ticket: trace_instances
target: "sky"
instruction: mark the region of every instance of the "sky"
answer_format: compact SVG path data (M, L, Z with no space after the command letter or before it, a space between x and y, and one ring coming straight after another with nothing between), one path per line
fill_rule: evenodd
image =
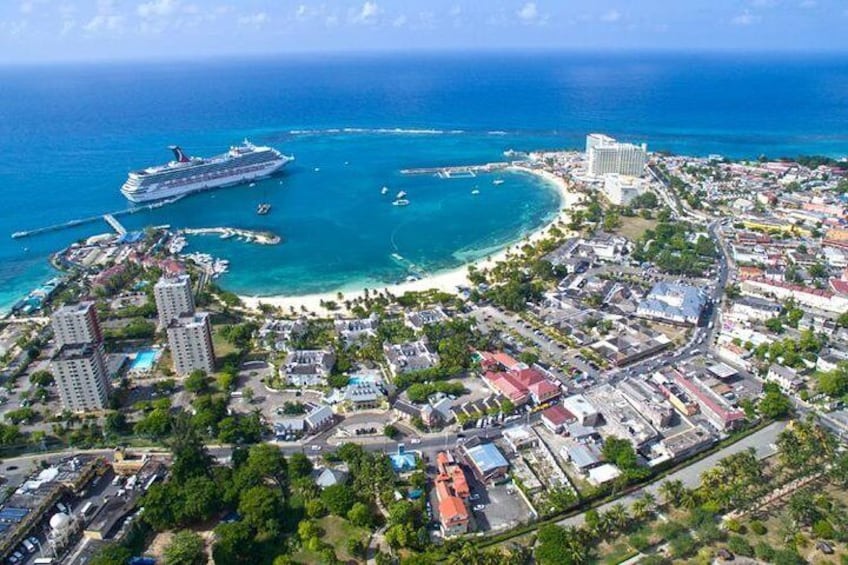
M643 50L848 51L848 1L842 0L333 0L0 0L0 64L19 64L61 61L188 58L305 52L540 49L585 50Z

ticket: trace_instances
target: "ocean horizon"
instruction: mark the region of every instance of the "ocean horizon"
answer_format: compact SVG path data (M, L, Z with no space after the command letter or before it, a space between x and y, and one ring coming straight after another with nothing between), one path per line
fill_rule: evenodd
M413 271L426 274L452 268L514 242L550 220L559 211L558 196L543 182L531 176L509 174L497 188L493 176L450 180L400 175L402 168L502 161L504 150L580 148L587 133L599 131L658 150L697 155L718 154L733 158L780 157L817 154L840 158L848 154L848 62L838 55L812 54L785 55L709 53L651 54L550 52L378 55L345 57L309 55L174 62L67 64L0 67L0 135L5 150L0 172L5 204L0 214L0 308L5 308L52 274L47 257L77 239L108 231L104 222L23 239L10 239L11 233L128 208L119 190L129 170L168 161L167 145L177 143L192 155L211 156L246 138L297 157L284 174L248 187L234 187L188 197L175 204L120 219L129 228L166 224L178 227L231 226L275 231L287 240L279 246L265 247L205 236L191 238L189 251L205 251L230 260L232 270L219 281L226 288L248 295L301 294L349 288L364 281L396 282ZM410 207L392 207L379 192L383 185L410 193ZM254 213L258 201L272 202L272 213L261 218Z

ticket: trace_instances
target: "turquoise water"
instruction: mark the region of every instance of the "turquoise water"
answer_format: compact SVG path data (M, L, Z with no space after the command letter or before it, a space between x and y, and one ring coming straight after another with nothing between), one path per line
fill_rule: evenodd
M400 168L499 161L505 149L581 147L586 132L601 131L657 149L699 155L717 153L733 157L848 154L848 105L844 94L848 79L848 64L844 57L811 55L590 53L448 53L398 56L308 56L181 63L0 67L0 138L4 157L0 162L0 307L8 305L51 276L46 257L74 240L108 230L104 222L23 240L11 240L10 233L126 208L118 189L129 170L170 159L166 146L177 142L193 155L214 155L247 137L298 157L281 178L187 198L172 206L122 219L130 228L162 223L178 227L234 227L272 229L287 241L270 249L211 237L192 237L190 249L206 251L231 260L231 272L221 279L222 285L244 294L304 293L392 283L414 271L435 272L491 252L541 225L557 211L557 196L537 179L511 174L496 188L489 178L446 180L400 176ZM392 207L378 192L383 185L409 192L410 207ZM260 200L274 205L268 217L254 214Z
M132 362L130 368L131 371L148 371L152 369L158 358L159 354L158 350L150 349L139 351Z

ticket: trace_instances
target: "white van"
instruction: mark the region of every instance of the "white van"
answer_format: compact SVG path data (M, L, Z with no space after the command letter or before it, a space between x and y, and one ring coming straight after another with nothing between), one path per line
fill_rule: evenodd
M29 554L35 553L35 552L37 548L27 539L22 540L22 544L26 550Z

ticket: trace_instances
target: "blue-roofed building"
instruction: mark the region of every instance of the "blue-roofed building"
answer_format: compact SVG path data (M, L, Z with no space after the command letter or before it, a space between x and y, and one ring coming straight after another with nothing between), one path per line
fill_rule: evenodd
M133 244L143 240L144 236L144 232L140 231L132 231L134 232L129 232L121 236L118 241L119 244Z
M472 447L464 446L463 448L468 465L471 467L478 479L484 482L493 482L505 476L509 468L509 463L498 448L493 443L481 443Z
M640 303L637 309L637 315L643 317L682 324L697 324L706 302L706 296L701 289L688 285L678 284L662 281L655 284L649 293Z
M403 443L399 443L397 448L397 452L389 455L391 465L394 471L398 473L403 473L413 471L417 468L418 457L415 452L407 452Z

